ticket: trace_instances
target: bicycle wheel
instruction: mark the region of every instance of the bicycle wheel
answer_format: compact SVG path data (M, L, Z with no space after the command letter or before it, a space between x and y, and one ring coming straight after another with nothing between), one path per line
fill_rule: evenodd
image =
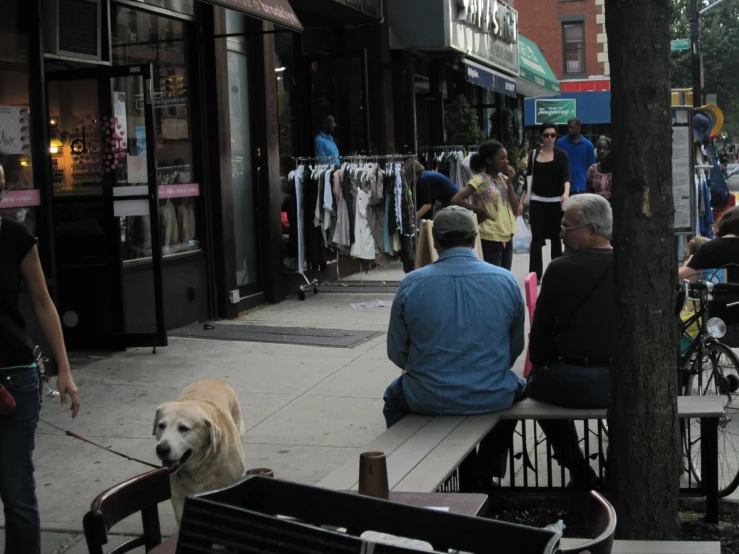
M739 418L737 414L739 405L739 359L732 349L722 343L711 343L706 345L702 358L694 360L690 376L685 386L684 394L705 396L714 395L724 397L725 414L720 421L718 432L719 489L719 496L724 497L732 493L739 484ZM683 441L690 471L697 481L700 482L700 422L695 420L690 420L689 424L683 423Z

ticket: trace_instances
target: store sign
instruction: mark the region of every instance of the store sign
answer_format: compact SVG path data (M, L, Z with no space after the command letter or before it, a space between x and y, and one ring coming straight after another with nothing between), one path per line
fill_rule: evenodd
M514 97L516 96L516 84L515 80L493 72L485 68L467 62L465 63L466 77L467 81L482 87L498 92L498 93Z
M196 197L200 195L199 183L191 183L189 184L161 185L158 187L159 193L159 198L162 199L177 198Z
M490 34L497 39L509 43L518 43L518 13L508 6L495 0L457 0L458 10L457 21L474 27L484 34Z
M576 100L572 99L557 99L553 100L537 99L535 102L535 112L536 118L535 122L537 125L545 123L553 123L557 125L563 125L567 124L568 120L576 116Z
M12 208L31 207L40 206L40 189L25 189L23 190L10 190L7 194L0 202L0 209Z
M376 17L380 16L380 11L377 4L377 0L345 0L346 4L351 6L363 12Z
M497 0L446 0L450 16L449 42L450 46L464 53L468 57L492 67L503 70L515 76L519 75L518 26L518 11Z

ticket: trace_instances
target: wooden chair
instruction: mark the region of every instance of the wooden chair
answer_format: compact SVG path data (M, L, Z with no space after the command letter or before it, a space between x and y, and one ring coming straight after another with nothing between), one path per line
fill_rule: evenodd
M608 501L595 491L591 491L586 509L586 522L588 529L592 532L595 537L592 541L573 547L565 548L561 548L559 552L562 554L611 554L612 550L617 520L616 512L613 507Z
M102 546L108 543L108 532L115 525L124 519L138 512L142 514L143 534L119 546L109 550L107 554L122 554L144 545L147 552L162 542L158 510L158 504L171 499L169 472L165 467L132 478L105 491L96 497L92 502L91 509L83 518L83 529L90 554L104 554Z
M533 272L528 274L525 280L525 299L528 310L530 327L533 324L533 320L537 298L538 298L537 278L536 273ZM529 349L527 348L524 370L524 376L526 379L529 375L532 367L529 357Z

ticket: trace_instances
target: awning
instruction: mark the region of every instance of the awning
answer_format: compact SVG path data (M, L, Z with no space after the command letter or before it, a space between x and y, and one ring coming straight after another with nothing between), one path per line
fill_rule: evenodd
M535 97L557 95L560 93L560 84L537 45L530 40L519 34L519 51L520 73L518 81L519 92L526 97Z
M516 81L514 77L502 74L475 62L466 59L464 60L466 80L469 82L505 95L516 97L517 92Z
M240 12L249 16L269 21L278 25L286 27L298 32L302 32L303 28L294 11L287 0L206 0L207 2Z

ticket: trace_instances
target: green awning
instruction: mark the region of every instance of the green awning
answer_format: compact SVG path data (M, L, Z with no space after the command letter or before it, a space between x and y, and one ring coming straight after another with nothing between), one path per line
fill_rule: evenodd
M519 50L520 72L519 82L523 81L528 85L533 85L535 88L528 86L521 87L520 92L529 97L558 95L560 92L560 84L547 62L538 46L532 41L519 34Z

